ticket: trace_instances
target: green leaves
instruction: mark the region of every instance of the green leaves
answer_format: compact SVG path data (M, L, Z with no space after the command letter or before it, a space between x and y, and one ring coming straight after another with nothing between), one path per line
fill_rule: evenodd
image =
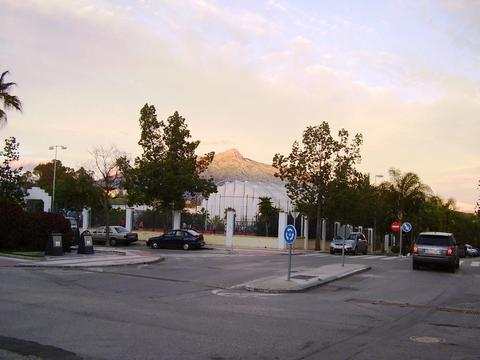
M205 179L200 176L208 167L213 159L213 151L199 158L195 153L200 141L191 141L191 135L184 118L176 112L165 121L158 121L154 105L146 105L140 110L140 119L141 137L139 143L143 150L142 155L136 158L133 165L125 158L119 159L118 164L124 176L124 186L128 193L129 204L145 204L157 207L181 209L185 206L185 194L200 193L206 197L213 192L217 191L212 179Z
M0 158L4 158L0 167L0 200L12 202L20 205L24 205L24 199L25 191L23 182L23 178L21 175L22 167L16 168L12 167L12 162L19 160L19 143L17 143L15 137L6 138L3 151L0 151Z
M2 103L5 110L16 109L14 110L22 111L22 104L18 97L10 94L11 88L17 85L13 82L5 82L5 78L9 73L9 71L4 71L0 76L0 103ZM7 121L7 116L5 111L0 108L0 126L4 125Z

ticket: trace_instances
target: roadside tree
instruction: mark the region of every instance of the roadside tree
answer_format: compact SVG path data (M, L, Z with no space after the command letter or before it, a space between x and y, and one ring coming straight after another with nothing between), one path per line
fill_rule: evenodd
M270 197L260 197L258 206L259 212L259 218L260 222L264 223L265 227L265 233L268 238L269 235L269 229L271 221L273 217L278 216L280 209L276 207L273 206L272 202Z
M121 179L121 172L116 160L120 158L126 159L126 156L113 145L109 148L99 147L94 148L90 153L93 158L93 173L96 175L97 179L95 183L101 192L100 201L104 212L106 231L106 245L109 246L110 232L110 220L109 211L111 207L111 199L115 197L119 187Z
M14 109L18 111L22 111L22 104L18 97L10 94L10 90L17 84L13 82L6 82L6 77L9 73L9 71L4 71L0 76L0 100L3 104L3 109L0 108L0 127L7 123L7 117L6 110Z
M24 197L26 193L21 173L22 171L22 167L14 168L11 163L19 160L19 144L14 137L11 137L5 140L4 149L0 153L0 157L4 159L0 166L0 200L4 202L12 202L20 205L24 205Z
M211 152L200 157L195 154L200 141L190 141L191 135L184 118L176 112L165 121L158 121L155 107L146 103L140 112L140 119L141 137L138 143L142 148L143 152L141 156L137 157L132 165L126 157L118 158L118 164L124 176L123 186L127 191L129 204L144 204L163 209L165 217L165 224L171 224L170 215L173 210L182 210L185 206L185 194L200 194L207 199L210 193L216 192L216 186L211 178L207 180L200 175L206 171L215 154Z
M316 218L316 232L315 249L320 251L321 223L330 190L335 180L349 179L356 174L355 166L361 160L360 147L362 143L362 134L356 134L350 142L348 130L342 129L338 132L338 140L331 135L330 126L326 121L317 126L309 126L303 133L302 146L295 140L290 155L286 156L276 153L273 159L273 166L278 170L275 176L287 181L286 185L287 193L301 212L306 214L311 218Z

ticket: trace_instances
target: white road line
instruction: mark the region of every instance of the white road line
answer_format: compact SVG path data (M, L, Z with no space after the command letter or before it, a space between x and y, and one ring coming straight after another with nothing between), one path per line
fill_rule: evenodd
M462 266L462 265L465 261L462 259L459 260L459 265Z
M471 264L472 267L478 267L480 266L480 262L478 261L472 261Z
M391 257L387 257L380 259L384 261L393 260L397 260L400 258L395 256L389 256Z
M383 256L369 256L364 259L366 259L370 260L371 259L380 259L385 257Z
M357 258L366 258L369 256L367 255L357 255L353 257Z

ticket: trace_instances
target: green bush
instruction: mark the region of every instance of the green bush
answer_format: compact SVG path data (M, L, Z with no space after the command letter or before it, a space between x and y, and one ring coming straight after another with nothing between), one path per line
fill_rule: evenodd
M55 231L62 233L63 245L63 251L69 252L73 237L73 233L68 222L63 215L48 213L26 213L19 205L6 202L0 202L0 233L0 250L4 250L9 251L13 250L22 251L44 251L49 237L50 232Z

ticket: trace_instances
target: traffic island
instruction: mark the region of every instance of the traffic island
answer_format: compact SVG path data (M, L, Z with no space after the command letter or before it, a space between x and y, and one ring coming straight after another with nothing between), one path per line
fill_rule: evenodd
M369 266L357 264L346 264L343 266L340 264L331 264L315 268L291 273L291 280L287 280L287 274L280 276L275 276L258 279L244 285L246 290L255 292L272 293L302 292L314 287L321 286L337 280L372 269Z

